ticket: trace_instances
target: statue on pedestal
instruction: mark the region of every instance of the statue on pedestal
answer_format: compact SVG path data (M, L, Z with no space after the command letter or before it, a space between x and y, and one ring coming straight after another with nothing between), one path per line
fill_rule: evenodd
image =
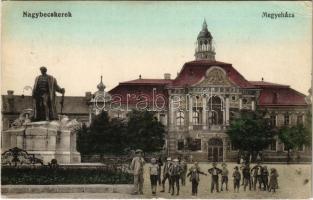
M32 95L35 101L34 110L34 121L49 121L53 120L58 119L58 118L55 99L56 99L56 92L60 92L63 96L65 92L65 88L60 88L56 80L53 76L47 74L47 68L45 67L41 67L40 69L41 73L42 74L36 77Z

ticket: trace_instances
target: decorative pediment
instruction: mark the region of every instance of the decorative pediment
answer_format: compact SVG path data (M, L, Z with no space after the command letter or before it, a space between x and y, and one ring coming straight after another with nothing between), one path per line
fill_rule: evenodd
M215 85L232 86L232 85L227 76L225 71L221 68L216 66L209 68L206 72L204 77L197 83L193 86L200 87L205 87Z

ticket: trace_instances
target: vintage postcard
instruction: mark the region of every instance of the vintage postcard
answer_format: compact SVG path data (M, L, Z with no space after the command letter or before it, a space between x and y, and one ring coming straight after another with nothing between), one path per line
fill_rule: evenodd
M312 198L311 164L312 160L312 1L211 1L207 2L91 1L2 1L1 32L1 198L29 198L136 199L146 198L211 199L287 199Z

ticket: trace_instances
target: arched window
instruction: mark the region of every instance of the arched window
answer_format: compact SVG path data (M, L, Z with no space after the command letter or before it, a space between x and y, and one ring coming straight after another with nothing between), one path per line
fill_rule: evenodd
M222 101L219 97L215 96L214 96L210 98L208 103L209 117L210 123L214 125L223 124L223 116L222 105Z
M182 110L178 110L180 111L177 111L176 116L176 125L179 126L183 126L184 124L184 112Z
M198 125L200 120L199 115L199 111L193 111L193 123L194 125Z

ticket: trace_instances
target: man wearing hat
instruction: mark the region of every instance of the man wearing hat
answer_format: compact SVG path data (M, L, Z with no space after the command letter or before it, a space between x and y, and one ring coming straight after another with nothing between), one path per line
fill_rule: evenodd
M259 183L259 190L261 190L262 180L262 169L261 162L258 162L257 165L254 166L251 170L252 173L253 171L253 189L256 190L256 187L258 181Z
M218 165L215 162L211 165L213 165L213 167L209 169L208 170L208 171L211 175L211 193L213 193L214 187L218 193L219 192L218 179L218 175L221 174L222 170L216 167Z
M171 157L168 157L166 162L164 163L163 174L162 186L162 190L159 192L164 192L165 190L165 183L167 179L169 183L169 188L168 193L170 193L171 187L171 181L170 177L169 170L172 164L171 159Z
M131 166L130 166L133 171L134 179L134 195L139 194L143 194L143 181L144 183L143 172L144 172L143 167L145 163L145 162L142 156L142 150L138 149L135 151L135 155L136 154L131 163Z
M182 170L181 176L180 179L181 177L181 182L184 187L186 183L186 177L188 169L187 168L187 164L185 160L183 158L180 163Z
M221 182L221 191L223 191L223 185L224 183L226 187L226 191L228 191L228 176L229 172L227 168L227 164L226 163L222 163L222 166L221 179L222 177Z
M201 171L200 166L199 168L198 162L194 162L194 165L189 169L189 173L186 175L191 177L189 178L191 179L189 179L192 185L192 196L196 196L198 192L198 185L200 181L200 177L199 175L201 174L207 176L207 174Z
M250 168L249 162L247 162L245 166L242 170L243 179L244 181L244 191L246 191L246 188L249 184L249 190L251 190L252 185L251 181L251 177Z
M173 163L169 169L170 178L171 182L170 181L171 185L171 193L172 191L171 195L174 195L174 186L176 185L177 192L176 195L180 195L179 194L180 187L179 182L182 171L182 169L179 163L179 161L176 157L173 161Z

